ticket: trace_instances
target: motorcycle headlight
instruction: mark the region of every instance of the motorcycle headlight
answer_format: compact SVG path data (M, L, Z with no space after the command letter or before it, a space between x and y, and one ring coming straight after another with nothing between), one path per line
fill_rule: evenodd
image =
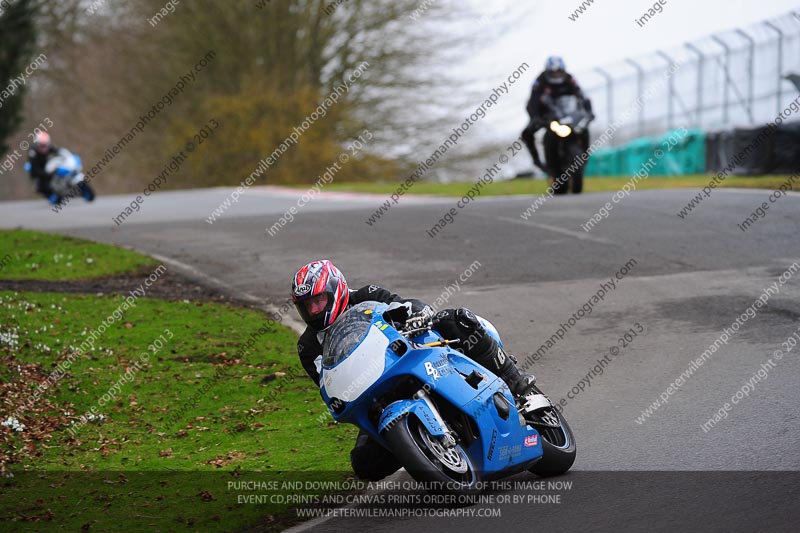
M568 137L572 132L572 128L566 124L562 124L555 120L550 123L550 130L554 132L558 136L562 138Z

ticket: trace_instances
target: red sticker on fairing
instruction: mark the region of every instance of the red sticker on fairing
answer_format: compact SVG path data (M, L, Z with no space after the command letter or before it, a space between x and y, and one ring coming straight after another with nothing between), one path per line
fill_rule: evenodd
M538 445L538 435L534 434L529 436L524 439L524 446L527 447L533 447Z

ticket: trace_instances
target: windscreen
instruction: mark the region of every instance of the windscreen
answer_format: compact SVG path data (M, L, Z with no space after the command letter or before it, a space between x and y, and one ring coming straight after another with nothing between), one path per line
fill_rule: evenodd
M366 336L373 319L373 315L370 311L374 310L379 304L375 302L364 302L354 306L337 320L326 335L323 345L323 357L322 364L326 367L332 367L348 356Z
M77 170L75 161L72 153L62 147L56 155L48 160L45 167L45 172L52 174L59 168L64 168L70 171Z
M574 112L578 107L578 100L576 96L572 95L565 95L560 97L555 100L555 107L559 110L564 114L569 114Z

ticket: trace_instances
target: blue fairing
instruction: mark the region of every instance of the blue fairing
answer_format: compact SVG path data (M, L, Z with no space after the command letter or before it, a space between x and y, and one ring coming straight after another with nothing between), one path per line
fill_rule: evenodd
M451 418L460 412L475 423L476 435L458 439L477 470L490 474L527 468L543 455L538 432L521 421L512 395L505 383L487 369L450 347L426 347L420 345L440 341L440 336L435 332L429 332L408 341L381 316L388 306L374 302L356 305L335 324L329 335L336 337L338 330L349 335L348 342L338 344L345 350L338 353L332 347L338 343L326 339L323 357L331 364L323 367L321 378L321 394L336 421L356 424L385 446L384 433L408 417L416 417L432 436L441 436L452 429L452 424L441 413L446 412ZM410 377L419 383L432 403L419 396L398 399L383 407L378 420L370 416L377 399L391 396L398 383L407 383ZM500 342L496 329L485 321L486 330ZM495 403L495 397L505 406L503 419ZM379 347L383 353L369 353L369 347ZM476 379L467 380L469 375L483 377L479 383ZM338 397L332 398L328 391L337 391ZM341 320L352 321L339 326Z
M437 420L433 412L423 400L402 400L389 405L382 414L378 430L378 434L382 433L393 425L398 422L401 417L408 414L415 416L422 422L430 433L435 436L443 436L446 431Z
M499 333L493 324L487 320L479 316L478 319L492 338L496 341L501 348L503 348L503 344L501 339Z

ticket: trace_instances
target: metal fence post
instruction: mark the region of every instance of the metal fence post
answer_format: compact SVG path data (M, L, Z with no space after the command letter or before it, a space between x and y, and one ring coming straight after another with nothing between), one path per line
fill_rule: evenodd
M691 43L686 43L685 47L696 54L698 57L697 84L696 93L696 117L695 122L697 127L702 127L702 116L703 110L702 106L703 102L703 73L706 56L701 50Z
M778 43L777 66L778 71L777 75L776 108L776 115L779 115L782 111L782 85L783 59L783 46L784 32L776 25L769 21L765 21L764 24L773 30L778 34Z
M730 60L730 48L727 43L716 35L712 35L710 38L722 46L724 51L724 68L725 80L723 98L723 122L727 125L729 122L729 78L728 76Z
M673 130L674 124L674 100L675 96L674 79L674 71L673 74L669 76L668 85L668 128ZM670 70L674 63L673 58L661 50L656 51L656 53L661 58L667 60Z
M630 58L624 60L635 69L637 74L637 98L641 107L640 106L638 117L638 134L640 137L644 135L644 99L644 70L639 63Z
M736 33L748 41L749 45L748 50L749 50L747 71L748 77L748 97L747 112L750 123L754 123L753 109L754 97L754 66L755 40L747 33L741 29L737 29Z
M613 78L609 75L607 71L597 66L594 70L600 74L606 81L608 122L608 126L614 123L613 104Z

